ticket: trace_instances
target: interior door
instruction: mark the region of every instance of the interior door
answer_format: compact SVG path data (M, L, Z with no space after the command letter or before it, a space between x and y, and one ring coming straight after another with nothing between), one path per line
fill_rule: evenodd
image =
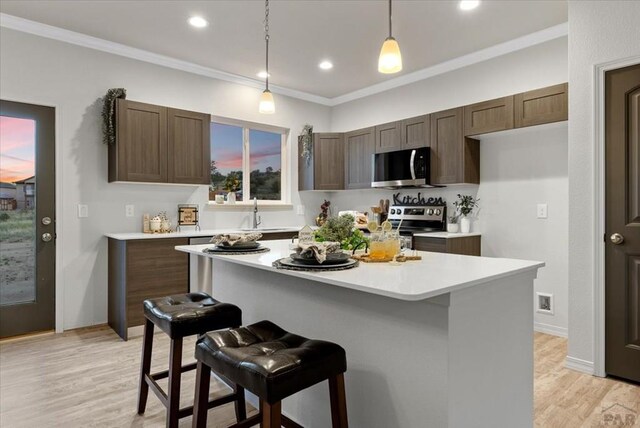
M3 202L0 207L0 338L39 331L55 329L55 112L54 108L0 100L0 177Z
M608 72L605 76L605 180L606 205L605 266L606 271L605 298L605 370L608 374L640 382L640 134L640 64Z

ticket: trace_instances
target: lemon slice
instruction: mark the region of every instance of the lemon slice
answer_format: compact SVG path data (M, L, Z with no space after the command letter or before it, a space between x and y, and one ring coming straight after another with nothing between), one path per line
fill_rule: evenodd
M377 231L379 226L377 221L373 220L367 223L367 228L370 232L374 233L373 232Z
M387 220L388 221L384 221L381 226L383 230L383 231L388 232L392 230L392 224Z

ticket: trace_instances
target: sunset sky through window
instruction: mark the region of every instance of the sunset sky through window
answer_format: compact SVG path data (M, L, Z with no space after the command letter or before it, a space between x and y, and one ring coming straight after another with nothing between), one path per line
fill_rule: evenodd
M9 183L21 180L35 175L35 121L30 119L17 118L5 116L0 116L0 181Z
M242 169L242 128L237 126L216 123L212 123L211 128L211 147L212 159L216 161L216 166L220 172L225 175L232 171L238 171ZM251 169L265 171L267 167L272 167L274 171L281 170L281 135L276 133L254 130L250 130L249 134L250 146L250 153Z

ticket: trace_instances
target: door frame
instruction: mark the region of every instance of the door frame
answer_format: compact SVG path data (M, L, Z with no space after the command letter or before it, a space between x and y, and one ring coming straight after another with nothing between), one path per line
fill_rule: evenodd
M14 96L10 94L5 97L4 93L2 99L7 101L37 105L54 108L55 110L54 124L55 128L55 181L56 179L55 188L56 195L55 202L55 217L56 221L55 228L56 237L55 254L55 261L56 265L55 274L55 333L62 333L64 330L64 304L63 269L62 250L64 241L62 208L64 195L62 181L62 175L64 168L64 163L62 157L62 132L61 128L62 120L61 108L59 104L45 99L39 99L30 97Z
M593 333L594 337L593 374L600 377L606 377L605 364L605 243L603 238L606 232L605 223L605 106L605 72L634 65L640 64L640 54L626 58L595 65L593 74L594 82L594 127L593 132L594 140L594 221L593 225L594 235L593 270Z

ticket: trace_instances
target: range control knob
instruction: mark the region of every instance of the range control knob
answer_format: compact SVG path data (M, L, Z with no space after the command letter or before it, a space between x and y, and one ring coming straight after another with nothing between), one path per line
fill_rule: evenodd
M427 212L428 215L433 215L434 211L433 209L428 209Z
M442 212L441 209L437 209L436 208L435 213L437 216L441 215Z
M395 214L396 210L395 212L395 209L391 209L390 212L390 214Z

